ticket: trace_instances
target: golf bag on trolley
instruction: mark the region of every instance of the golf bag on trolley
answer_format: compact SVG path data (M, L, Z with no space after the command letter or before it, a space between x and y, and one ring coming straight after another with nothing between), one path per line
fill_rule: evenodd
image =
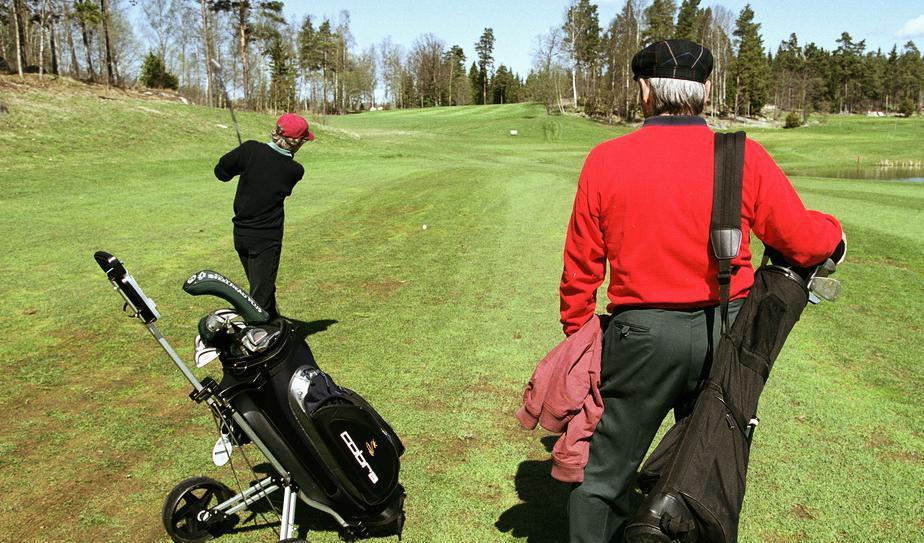
M248 294L220 274L206 269L190 277L182 288L192 295L214 295L230 303L235 309L218 309L199 320L196 355L197 367L218 357L223 368L220 382L207 376L200 382L183 363L153 324L159 317L152 301L146 298L120 261L108 253L97 252L96 259L135 316L143 322L194 387L190 399L207 404L215 416L221 434L212 456L227 461L234 447L254 443L276 471L237 493L212 478L196 477L182 482L166 497L163 513L164 528L176 543L203 542L229 530L238 520L236 513L282 488L284 492L279 540L294 542L294 511L298 500L335 518L343 540L401 534L404 520L404 490L399 481L400 460L404 448L396 433L358 393L339 386L319 368L306 342L299 336L293 324L284 318L272 319Z
M786 339L810 299L810 287L831 301L837 297L839 284L825 276L834 270L833 261L812 269L796 268L788 264L771 248L766 248L763 264L756 272L754 284L729 330L727 326L731 260L736 256L741 242L740 217L745 135L740 132L733 134L715 134L715 182L710 240L720 265L718 277L722 317L722 337L713 355L711 368L691 413L679 421L668 431L642 468L638 481L646 497L638 512L627 524L626 539L627 543L733 543L737 541L737 528L743 500L751 439L758 422L757 404L772 367Z

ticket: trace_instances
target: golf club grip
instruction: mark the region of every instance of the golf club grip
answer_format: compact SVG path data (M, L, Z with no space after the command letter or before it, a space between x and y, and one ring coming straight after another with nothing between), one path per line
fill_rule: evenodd
M818 267L818 266L801 267L791 263L785 258L781 252L765 244L765 254L768 256L771 263L776 266L787 268L800 277L807 283Z
M216 296L230 303L248 324L261 324L270 321L270 315L249 295L231 281L219 273L209 270L203 270L188 278L182 287L184 291L194 296L205 295L211 295Z

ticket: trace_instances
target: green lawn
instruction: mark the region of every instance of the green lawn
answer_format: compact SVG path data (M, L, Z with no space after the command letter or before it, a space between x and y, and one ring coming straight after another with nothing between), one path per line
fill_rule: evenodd
M337 321L309 339L319 364L339 381L365 395L395 427L407 447L401 476L408 493L407 542L562 541L566 487L551 480L543 433L521 431L512 415L536 362L560 340L557 291L565 230L581 161L594 144L629 131L570 117L548 117L538 105L506 105L370 113L320 120L316 140L298 153L307 175L287 203L286 236L277 294L283 314L306 321ZM234 185L217 183L211 172L217 158L236 142L226 111L139 99L71 84L52 92L20 87L0 78L0 100L11 112L0 116L0 227L5 239L0 282L0 489L0 541L167 541L159 522L162 500L176 482L205 473L233 485L230 469L211 466L209 452L215 436L207 410L186 399L189 386L140 324L119 314L120 303L91 257L102 248L120 256L162 313L161 329L183 357L191 358L196 321L217 303L183 294L181 284L190 273L208 267L245 283L232 243L230 219ZM839 216L850 238L849 262L838 274L846 290L842 301L809 308L790 338L763 396L741 532L741 542L924 542L924 417L921 413L924 294L924 184L793 177L807 205ZM788 171L813 174L884 160L921 160L924 147L924 120L828 117L799 130L751 130ZM338 540L323 515L300 515L312 543ZM272 116L240 113L244 138L265 139ZM270 529L226 535L222 542L275 541Z

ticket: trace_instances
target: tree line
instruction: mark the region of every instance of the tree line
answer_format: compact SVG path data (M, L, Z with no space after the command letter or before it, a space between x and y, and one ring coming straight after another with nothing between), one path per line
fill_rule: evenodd
M715 63L709 115L756 115L767 105L806 116L812 112L898 112L909 115L924 107L924 59L912 40L887 52L867 50L865 42L843 32L834 50L800 42L794 33L774 49L765 46L755 12L748 4L737 15L721 5L701 8L699 0L626 0L622 9L605 27L600 23L597 5L589 0L571 0L559 22L534 42L532 67L525 78L494 59L494 30L487 26L470 50L425 32L406 48L387 37L361 49L351 34L349 13L343 10L336 19L307 15L286 19L280 0L0 0L0 70L69 76L107 84L173 88L195 101L218 106L229 93L239 107L273 111L302 109L331 115L385 106L401 108L537 101L553 112L578 111L598 118L632 120L639 116L637 89L632 79L631 58L642 47L665 38L687 38L702 43L713 52Z
M130 28L118 4L120 0L2 0L0 4L0 69L17 73L34 72L42 76L46 73L69 73L77 77L109 84L123 84L126 79L119 69L127 65L124 57L126 28Z
M838 47L829 51L813 43L801 45L795 33L773 51L766 49L754 11L748 4L736 15L720 5L702 8L699 0L684 0L678 5L672 0L653 0L647 4L639 0L627 0L623 8L604 29L600 23L596 5L588 0L574 0L565 13L562 22L537 39L532 70L526 80L526 97L546 104L549 110L579 109L593 116L631 120L640 112L637 91L632 79L631 58L638 50L654 42L671 38L689 39L703 44L714 53L713 83L708 110L713 115L754 115L769 105L806 116L812 112L851 113L877 111L909 115L921 111L924 101L924 59L912 40L887 52L867 50L864 40L857 40L845 31L837 41Z

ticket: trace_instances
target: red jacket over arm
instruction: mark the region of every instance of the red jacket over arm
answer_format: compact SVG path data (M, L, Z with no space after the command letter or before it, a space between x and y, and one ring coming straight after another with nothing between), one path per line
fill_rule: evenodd
M598 145L587 157L579 181L564 249L564 267L560 286L561 318L565 333L571 335L594 314L596 290L604 280L607 260L610 266L608 312L617 306L656 307L668 309L703 307L718 304L717 265L708 242L712 206L714 134L699 117L651 117L640 130ZM751 229L765 243L780 251L790 261L801 266L815 265L831 255L841 238L841 226L833 216L806 210L797 193L775 162L757 142L746 140L742 203L742 246L732 265L731 299L744 298L754 282L749 243Z
M553 467L551 473L553 478L566 482L583 482L584 470L589 458L589 442L603 413L603 402L599 389L603 330L599 319L589 319L587 323L548 353L538 365L524 391L523 404L515 414L523 428L532 429L538 424L547 430L561 434L552 450Z

